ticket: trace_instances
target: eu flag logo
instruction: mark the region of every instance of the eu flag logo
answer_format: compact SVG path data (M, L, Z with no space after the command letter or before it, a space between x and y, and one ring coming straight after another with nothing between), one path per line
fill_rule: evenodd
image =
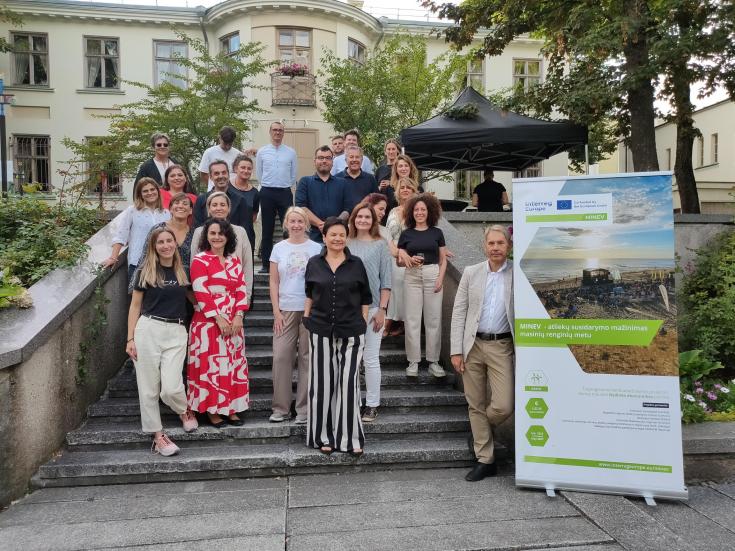
M572 208L572 200L557 200L557 210L571 210Z

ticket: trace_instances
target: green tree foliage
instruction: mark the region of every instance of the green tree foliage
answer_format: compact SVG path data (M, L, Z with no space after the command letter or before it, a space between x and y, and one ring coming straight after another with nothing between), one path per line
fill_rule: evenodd
M700 349L707 358L720 361L728 368L735 369L735 231L727 231L699 250L694 270L686 275L678 300L682 306L683 314L680 321L680 348L684 350Z
M23 23L22 18L16 13L12 11L5 6L5 1L0 4L0 21L8 23L16 27L22 27ZM0 52L8 52L12 50L12 46L4 36L0 36Z
M150 137L153 132L166 132L171 138L171 156L190 170L196 165L203 151L216 143L218 130L225 125L233 126L242 140L251 129L250 119L254 114L266 112L258 106L258 102L243 95L243 89L257 89L262 88L253 81L271 65L261 57L263 47L254 43L242 44L235 53L211 55L202 41L177 32L180 39L185 41L194 55L188 58L180 58L178 62L187 69L186 86L182 88L167 82L154 86L139 82L126 82L145 91L144 99L120 106L120 113L104 116L109 122L109 135L102 140L78 142L68 138L64 142L77 158L84 160L90 171L80 179L91 187L96 186L99 180L99 171L114 169L125 175L134 175L142 162L151 157Z
M341 132L357 127L361 133L364 151L371 159L378 161L383 158L383 144L387 139L397 137L401 130L425 120L445 108L461 86L462 76L466 70L466 58L454 52L448 52L429 62L427 56L427 42L425 37L400 34L393 36L368 53L364 65L359 65L350 60L337 57L332 51L326 51L322 57L318 83L321 100L324 104L324 119Z

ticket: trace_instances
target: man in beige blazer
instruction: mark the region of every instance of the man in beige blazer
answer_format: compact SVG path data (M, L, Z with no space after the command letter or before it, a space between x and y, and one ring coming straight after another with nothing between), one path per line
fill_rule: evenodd
M465 268L455 298L451 326L451 359L453 367L462 377L474 443L474 451L479 463L464 477L469 481L476 481L497 474L494 453L493 429L512 414L514 398L514 353L513 340L514 322L512 284L512 262L506 259L512 245L510 235L504 226L494 225L486 229L484 236L484 251L489 260Z

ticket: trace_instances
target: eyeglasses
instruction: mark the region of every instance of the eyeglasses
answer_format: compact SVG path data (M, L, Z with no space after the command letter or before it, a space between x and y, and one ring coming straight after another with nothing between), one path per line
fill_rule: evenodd
M276 133L282 133L285 131L282 129L271 129L271 132Z
M331 160L334 158L331 156L318 156L317 155L316 160L320 161Z
M169 144L167 143L156 143L155 146L157 148L165 148L169 147Z

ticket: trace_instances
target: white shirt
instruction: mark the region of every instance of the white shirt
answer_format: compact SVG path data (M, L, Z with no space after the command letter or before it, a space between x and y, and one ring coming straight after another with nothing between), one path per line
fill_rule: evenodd
M344 153L335 157L333 162L333 166L331 172L332 175L335 175L347 169L345 154ZM374 173L374 166L371 160L367 156L363 155L361 169L363 171L372 174Z
M161 177L161 182L165 183L165 173L169 166L173 164L170 159L164 162L159 161L154 158L153 161L158 170Z
M303 311L306 299L305 290L305 271L308 260L313 256L320 254L322 249L321 245L313 241L309 240L301 244L290 244L286 239L277 243L271 252L270 261L277 263L279 276L279 308L283 311Z
M478 332L484 333L499 334L511 331L505 308L505 285L503 272L509 268L506 261L497 272L491 271L489 261L487 264L487 275L483 303L478 328Z
M137 265L140 258L143 252L149 232L154 226L170 219L170 214L168 210L152 210L148 208L144 208L140 210L131 205L125 209L119 220L112 243L117 244L128 245L128 253L127 257L128 265Z
M206 149L202 157L198 170L203 173L209 173L209 167L210 163L216 160L222 160L227 163L230 174L230 181L233 182L236 180L236 176L233 171L232 166L236 157L241 154L241 151L233 147L226 151L221 148L219 144ZM214 185L211 178L208 183L208 187L207 191L211 191L213 189Z

